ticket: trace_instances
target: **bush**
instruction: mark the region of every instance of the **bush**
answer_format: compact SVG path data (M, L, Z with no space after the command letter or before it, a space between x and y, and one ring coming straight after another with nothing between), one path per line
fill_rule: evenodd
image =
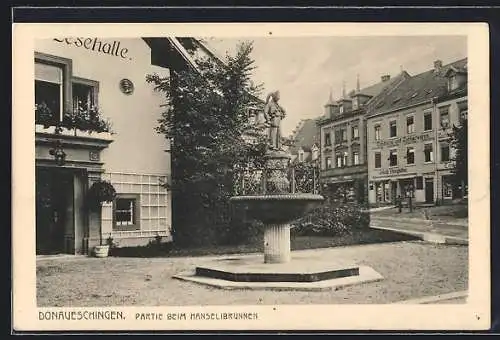
M350 203L330 202L325 203L294 223L295 228L292 228L292 233L297 236L337 236L345 234L349 234L354 230L361 230L369 227L370 217L369 212L365 211L361 205L353 202Z

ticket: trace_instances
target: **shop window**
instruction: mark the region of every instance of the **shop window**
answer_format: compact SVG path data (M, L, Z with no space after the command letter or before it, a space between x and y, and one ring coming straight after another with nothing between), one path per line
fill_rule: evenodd
M139 230L139 222L140 220L138 214L139 213L138 204L139 201L137 196L133 195L119 195L115 200L113 205L114 227L115 230Z
M408 147L406 156L407 164L414 164L415 162L415 151L414 147Z
M446 129L450 126L449 113L449 106L447 106L445 107L439 108L440 118L440 124L441 128Z
M377 168L381 168L381 153L379 152L375 152L374 155L374 167Z
M432 130L432 113L429 112L424 114L424 130L427 131Z
M450 161L450 148L448 143L442 143L440 146L441 162L446 162Z
M390 137L396 137L397 135L397 122L395 121L391 121L389 125L390 125Z
M427 144L424 144L424 162L433 162L433 147L431 143Z
M409 116L406 118L407 128L407 134L410 134L415 132L415 127L414 116Z
M359 137L359 130L358 126L353 126L352 129L352 138L354 139L358 139Z
M381 138L380 131L381 133L381 126L379 125L375 125L374 128L374 132L375 140L380 140Z
M389 155L389 164L392 168L392 166L397 166L398 162L397 161L397 150L390 150Z
M443 198L446 198L451 199L453 195L453 187L451 179L451 176L443 176L442 179L442 184L443 182L442 189L442 194Z
M358 165L360 164L359 155L359 151L354 151L352 155L353 159L353 165Z

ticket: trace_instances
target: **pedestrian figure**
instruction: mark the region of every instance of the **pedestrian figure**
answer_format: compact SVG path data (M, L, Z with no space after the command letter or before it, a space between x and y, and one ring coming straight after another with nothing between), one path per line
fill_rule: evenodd
M398 195L397 199L398 213L401 213L402 211L402 200L401 195Z

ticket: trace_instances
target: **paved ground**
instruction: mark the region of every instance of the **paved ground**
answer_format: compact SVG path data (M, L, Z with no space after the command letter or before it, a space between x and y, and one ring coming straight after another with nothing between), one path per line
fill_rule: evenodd
M461 223L432 221L433 220L413 219L402 218L383 216L378 216L372 215L370 222L371 226L379 229L396 231L413 235L418 235L424 237L435 235L442 236L445 241L453 243L455 242L466 243L468 242L468 226Z
M37 261L37 302L39 306L110 306L114 305L161 306L174 305L287 304L390 303L411 299L467 290L468 282L468 246L455 245L439 245L416 241L345 247L303 251L331 261L350 261L371 267L384 276L382 281L346 287L336 291L317 292L253 291L244 290L228 291L173 279L172 275L191 268L215 257L165 258L106 258L102 259L81 257L52 259L46 258Z

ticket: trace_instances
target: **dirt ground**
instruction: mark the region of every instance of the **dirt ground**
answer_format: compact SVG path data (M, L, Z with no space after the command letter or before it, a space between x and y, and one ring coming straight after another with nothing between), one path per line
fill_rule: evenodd
M239 290L231 291L204 286L173 279L171 275L188 270L214 257L144 258L122 258L110 257L102 259L85 257L37 260L37 306L139 306L261 304L265 305L280 304L292 304L387 303L465 290L468 285L468 246L458 246L429 244L418 241L409 241L313 250L306 250L324 258L353 261L358 264L370 266L385 277L382 281L341 288L336 291L310 292L266 291Z

